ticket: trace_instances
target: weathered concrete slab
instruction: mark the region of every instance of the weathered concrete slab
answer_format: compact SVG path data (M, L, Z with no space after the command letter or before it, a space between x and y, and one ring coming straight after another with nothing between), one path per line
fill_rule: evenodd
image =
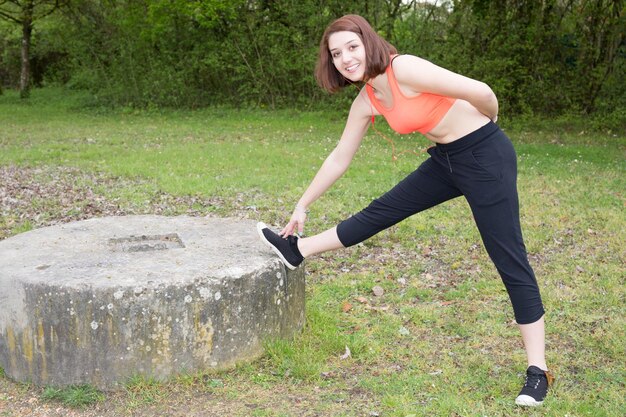
M106 389L113 388L136 374L163 379L178 373L227 368L239 362L252 360L262 354L262 340L268 337L289 337L302 328L304 321L304 268L288 272L268 248L259 241L253 221L209 218L146 216L129 216L94 219L34 230L0 242L0 365L12 379L43 385L65 385L87 383Z

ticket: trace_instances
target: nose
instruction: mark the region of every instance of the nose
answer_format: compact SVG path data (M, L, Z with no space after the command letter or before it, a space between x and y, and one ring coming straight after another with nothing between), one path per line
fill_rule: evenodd
M341 55L342 59L343 62L346 63L350 62L352 60L351 53L348 51L343 51Z

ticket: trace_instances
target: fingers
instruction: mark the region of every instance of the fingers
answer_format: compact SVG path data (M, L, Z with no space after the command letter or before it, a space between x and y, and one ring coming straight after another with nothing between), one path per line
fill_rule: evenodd
M306 218L306 214L301 212L297 212L294 225L294 230L297 226L298 236L302 237L304 231L304 227Z
M283 229L280 233L281 236L285 238L288 236L293 234L297 224L297 220L290 220L290 221Z
M282 230L279 234L283 237L286 237L292 234L294 228L292 222L290 221Z
M298 235L301 236L303 235L304 229L304 221L300 222L298 222Z
M302 235L304 230L304 226L306 215L298 212L293 214L289 222L281 231L279 235L285 238L288 236L293 235L296 230L298 231L298 235Z

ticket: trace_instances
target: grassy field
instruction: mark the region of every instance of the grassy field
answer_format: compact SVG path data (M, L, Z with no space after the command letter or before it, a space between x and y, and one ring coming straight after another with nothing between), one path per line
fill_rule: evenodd
M355 247L313 258L307 264L307 325L294 340L267 342L264 358L226 373L185 375L168 381L132 380L122 392L100 393L87 386L65 391L11 382L0 369L0 416L473 416L626 416L625 223L626 194L625 163L626 138L623 133L581 131L565 124L513 126L502 121L518 152L521 219L530 259L539 280L546 309L548 363L558 378L542 409L517 408L513 402L523 382L525 355L505 289L485 252L465 201L461 198L413 217ZM81 109L82 97L50 89L34 91L30 102L23 102L11 91L0 97L0 240L37 227L101 215L151 213L232 216L281 225L341 133L345 114L255 111L214 109L190 112ZM429 143L418 135L400 137L390 133L399 151L417 150L418 154L406 153L393 162L389 143L370 131L347 174L312 207L306 232L311 234L333 226L397 183L427 156L419 151ZM385 289L382 297L372 294L374 285ZM352 355L342 359L347 346Z

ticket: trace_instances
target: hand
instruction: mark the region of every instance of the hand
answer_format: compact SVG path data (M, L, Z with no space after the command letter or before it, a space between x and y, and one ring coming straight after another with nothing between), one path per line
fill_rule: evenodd
M297 229L299 235L302 235L304 228L304 224L306 220L307 215L306 211L300 208L296 207L293 212L291 218L289 222L283 229L279 234L285 238L290 235L293 235Z

